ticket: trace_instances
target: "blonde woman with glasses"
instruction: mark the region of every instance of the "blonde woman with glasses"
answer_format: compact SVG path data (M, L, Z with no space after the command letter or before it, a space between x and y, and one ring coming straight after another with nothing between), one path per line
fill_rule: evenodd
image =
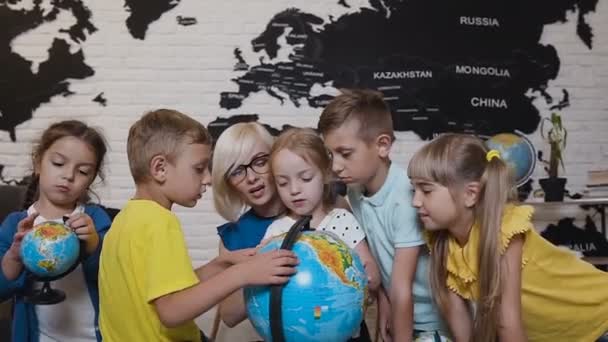
M269 225L286 211L278 195L270 170L269 155L274 139L262 125L250 122L235 124L224 131L217 140L213 156L212 185L216 210L227 222L217 228L220 239L219 254L234 253L238 251L246 257L247 253L255 254L255 247L259 244ZM238 291L223 301L220 307L220 317L227 326L233 327L247 318L242 291ZM261 340L251 327L252 338Z

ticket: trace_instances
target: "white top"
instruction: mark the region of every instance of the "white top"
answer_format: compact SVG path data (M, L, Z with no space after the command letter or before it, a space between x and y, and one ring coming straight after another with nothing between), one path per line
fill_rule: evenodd
M95 328L94 322L95 314L86 283L81 263L74 270L64 277L50 283L52 288L64 291L66 295L66 299L62 302L52 305L36 305L35 307L38 323L40 342L66 342L89 341L96 341ZM41 216L37 216L34 222L35 225L46 221L52 221L63 223L62 219L48 220ZM84 206L77 206L72 214L84 212ZM28 215L36 211L32 204L27 211ZM42 287L42 283L36 283L37 288Z
M347 246L353 249L363 240L365 239L365 233L354 216L348 210L336 208L329 212L323 219L315 229L332 233L342 240ZM288 232L291 226L297 221L288 216L284 216L274 221L268 228L264 236L264 239L280 235Z

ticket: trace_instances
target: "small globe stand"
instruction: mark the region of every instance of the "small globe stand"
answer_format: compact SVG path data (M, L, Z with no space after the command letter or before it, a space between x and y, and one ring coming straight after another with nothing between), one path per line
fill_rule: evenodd
M85 242L81 240L79 242L79 256L71 267L63 273L53 277L40 277L29 271L27 271L26 281L31 284L31 286L24 295L24 302L36 305L51 305L59 303L65 300L66 296L65 292L60 290L51 288L51 282L62 278L73 271L81 263L85 256ZM43 284L41 288L35 289L33 285L37 282L42 282ZM64 224L66 220L64 216Z
M66 296L64 292L60 290L56 289L52 289L50 283L51 280L47 279L38 279L35 281L43 281L43 286L39 289L30 289L25 295L23 300L27 303L37 305L50 305L59 303L65 300Z
M62 278L73 271L81 262L85 256L84 253L85 250L84 241L80 241L80 253L79 257L67 271L54 277L39 277L28 271L28 279L32 286L24 295L24 302L36 305L50 305L59 303L65 300L66 294L60 290L51 288L51 282ZM42 282L43 284L40 289L34 289L32 285L36 282Z
M270 290L269 311L269 315L272 340L274 342L285 342L285 338L283 329L282 314L282 292L284 285L273 285ZM298 238L301 232L306 230L310 230L310 222L313 216L304 216L296 222L291 227L285 237L280 248L280 249L291 250Z

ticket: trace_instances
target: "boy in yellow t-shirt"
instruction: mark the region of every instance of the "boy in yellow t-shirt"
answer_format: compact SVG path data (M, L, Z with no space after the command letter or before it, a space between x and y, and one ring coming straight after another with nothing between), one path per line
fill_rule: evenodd
M243 286L258 284L282 284L295 272L293 266L298 262L292 253L285 250L256 255L254 249L239 251L216 258L196 271L192 268L179 221L171 211L173 203L188 207L195 206L210 181L209 166L211 136L201 124L189 117L176 111L161 109L146 114L130 128L127 149L131 172L136 184L136 193L114 220L111 231L106 236L102 250L99 272L100 304L100 329L104 341L199 341L203 338L193 320Z

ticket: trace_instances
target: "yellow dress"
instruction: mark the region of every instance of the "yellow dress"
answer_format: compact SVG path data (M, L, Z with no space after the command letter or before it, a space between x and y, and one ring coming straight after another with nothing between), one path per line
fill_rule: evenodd
M608 331L608 274L597 269L592 265L577 258L574 254L556 247L539 235L535 230L531 221L534 210L529 206L510 206L505 207L501 230L501 253L505 252L511 240L515 235L522 234L524 238L522 265L522 318L529 341L537 341L592 342ZM448 256L446 266L448 272L447 287L465 299L477 300L479 295L478 270L479 225L474 224L469 240L463 248L450 236Z

